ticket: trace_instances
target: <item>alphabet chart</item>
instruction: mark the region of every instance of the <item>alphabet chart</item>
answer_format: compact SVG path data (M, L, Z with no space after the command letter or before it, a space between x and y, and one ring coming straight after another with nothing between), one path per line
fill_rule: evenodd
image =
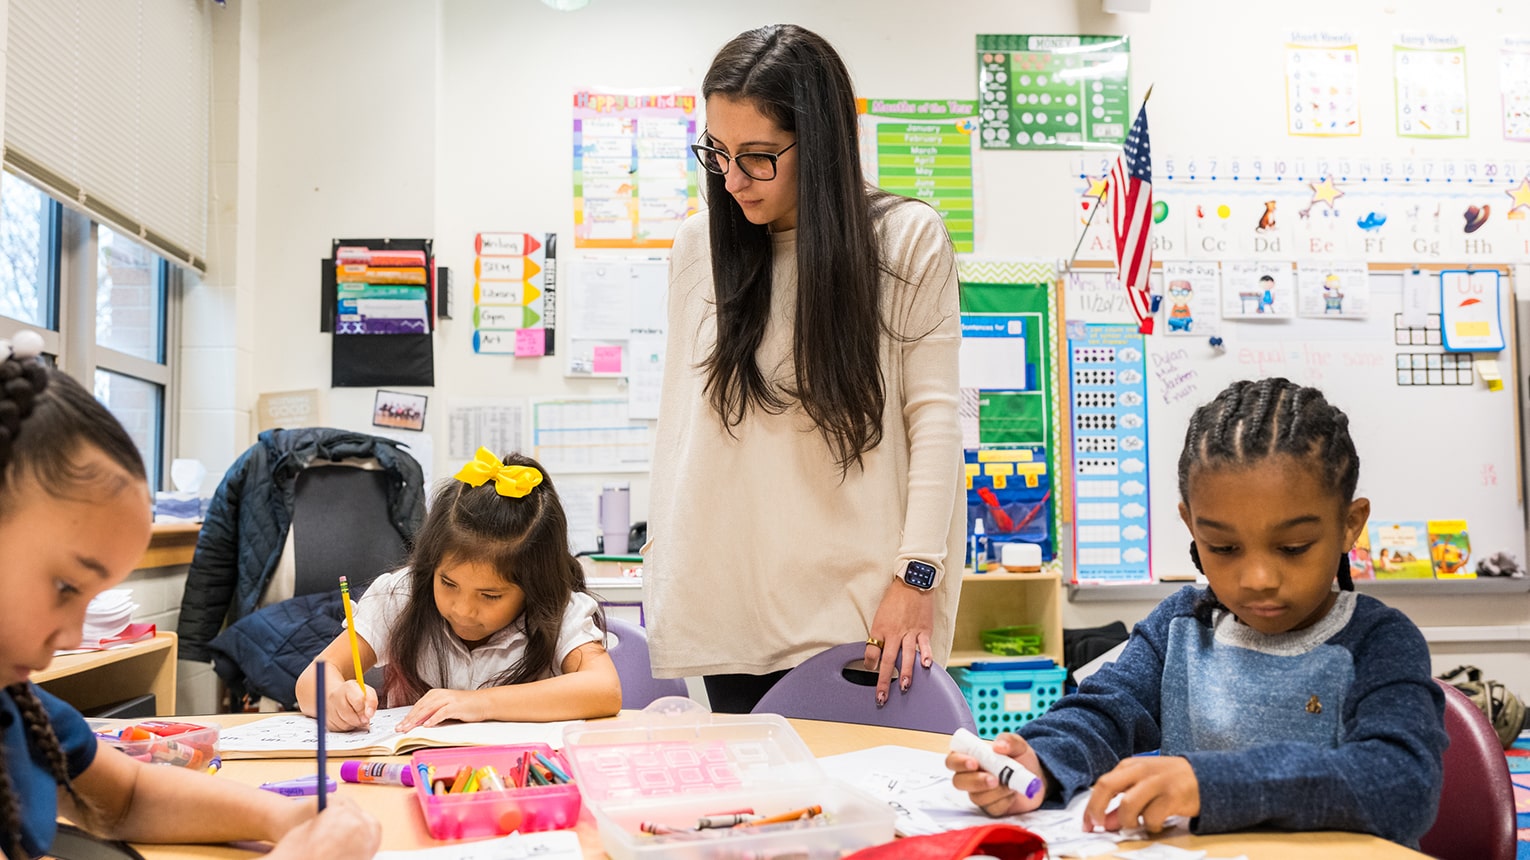
M1145 360L1143 338L1132 325L1086 325L1081 334L1071 324L1068 345L1072 397L1071 424L1075 473L1075 581L1079 583L1151 582L1149 538Z

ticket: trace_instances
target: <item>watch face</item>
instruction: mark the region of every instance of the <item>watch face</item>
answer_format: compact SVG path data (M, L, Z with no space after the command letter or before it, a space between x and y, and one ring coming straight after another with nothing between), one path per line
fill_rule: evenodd
M911 586L925 591L933 588L937 571L934 566L920 561L909 561L903 575L904 581Z

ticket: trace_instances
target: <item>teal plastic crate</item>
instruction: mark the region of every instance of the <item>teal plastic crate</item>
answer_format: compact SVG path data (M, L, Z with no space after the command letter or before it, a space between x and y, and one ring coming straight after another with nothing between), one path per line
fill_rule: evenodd
M1063 695L1066 671L1051 660L1024 660L1020 661L980 661L969 667L954 667L949 670L968 703L977 726L979 737L990 739L1003 732L1015 732L1027 722L1042 714Z

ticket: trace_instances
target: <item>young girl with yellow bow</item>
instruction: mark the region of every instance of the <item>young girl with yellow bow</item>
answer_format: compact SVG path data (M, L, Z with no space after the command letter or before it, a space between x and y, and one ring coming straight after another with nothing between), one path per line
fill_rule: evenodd
M502 460L480 447L477 456L437 491L414 545L408 567L377 577L355 608L361 671L385 665L382 699L389 707L414 706L397 726L399 732L448 720L552 721L613 715L621 708L620 680L605 647L604 618L594 598L588 593L581 567L569 551L566 517L550 480L534 460L513 453ZM340 634L316 659L325 661L328 729L345 731L368 726L379 702L377 689L357 683L348 632ZM296 683L300 710L315 715L316 664L308 666Z

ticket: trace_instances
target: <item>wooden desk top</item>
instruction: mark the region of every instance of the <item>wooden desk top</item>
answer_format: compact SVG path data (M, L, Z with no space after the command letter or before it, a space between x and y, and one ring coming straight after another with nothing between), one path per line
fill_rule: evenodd
M1243 853L1251 860L1287 860L1297 854L1307 860L1388 860L1427 859L1425 855L1372 836L1349 833L1321 832L1317 833L1247 833L1210 836L1181 836L1155 840L1183 848L1208 851L1212 857L1233 857ZM384 822L382 850L399 850L436 847L446 844L429 839L414 791L395 787L340 783L339 791ZM946 751L949 739L946 735L878 727L792 719L791 723L815 755L824 756L889 744L934 751ZM238 760L226 762L218 777L254 785L310 774L312 764L302 759ZM146 860L216 860L255 857L255 852L231 846L205 846L136 845ZM584 807L576 829L587 860L605 859L592 814ZM184 719L213 721L229 726L271 716L263 715L217 715ZM339 759L331 759L329 770L338 781ZM1127 842L1117 848L1147 847L1151 842ZM408 761L407 757L387 757L367 760Z
M93 651L56 657L46 670L32 674L31 680L36 683L42 683L122 661L160 650L176 648L177 638L175 633L161 631L156 633L155 637L124 646L98 651Z

